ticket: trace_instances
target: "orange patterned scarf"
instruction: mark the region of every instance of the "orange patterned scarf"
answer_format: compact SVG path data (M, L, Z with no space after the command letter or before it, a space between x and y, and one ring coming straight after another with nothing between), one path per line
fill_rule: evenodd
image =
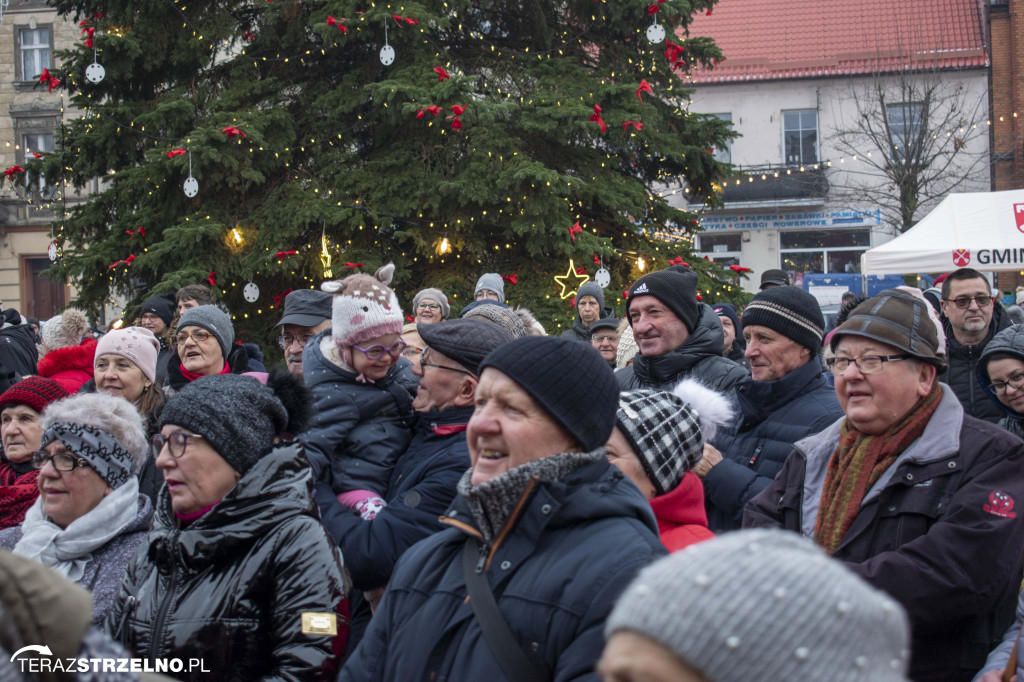
M842 423L838 445L829 462L815 525L814 540L832 556L859 512L864 497L881 476L910 444L920 437L939 403L943 391L936 381L928 395L921 398L903 418L882 434L869 435L859 432L846 418Z

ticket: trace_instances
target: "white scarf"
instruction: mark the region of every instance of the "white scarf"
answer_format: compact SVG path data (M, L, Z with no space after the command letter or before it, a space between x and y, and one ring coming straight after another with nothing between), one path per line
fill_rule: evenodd
M71 523L63 530L47 518L43 510L43 502L41 497L27 510L24 521L21 526L22 536L13 549L15 554L30 558L49 566L75 583L83 576L86 564L92 559L92 553L122 533L138 514L138 479L132 475L127 482L104 497L96 507Z

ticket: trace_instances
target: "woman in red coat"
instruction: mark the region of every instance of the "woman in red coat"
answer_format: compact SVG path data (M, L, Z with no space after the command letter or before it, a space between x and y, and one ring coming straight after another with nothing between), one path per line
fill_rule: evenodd
M644 389L621 393L616 418L616 425L606 447L608 459L634 482L650 503L658 524L660 540L671 553L714 536L707 526L702 482L691 470L702 458L705 440L713 437L716 430L732 418L732 408L724 396L692 380L684 380L673 393ZM691 405L701 405L700 413Z

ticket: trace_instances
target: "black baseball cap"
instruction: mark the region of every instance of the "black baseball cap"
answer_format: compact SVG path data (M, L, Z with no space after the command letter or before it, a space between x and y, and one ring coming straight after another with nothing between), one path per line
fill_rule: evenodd
M300 289L291 292L286 296L284 304L284 314L277 326L288 324L301 326L312 327L332 318L332 294L313 289Z

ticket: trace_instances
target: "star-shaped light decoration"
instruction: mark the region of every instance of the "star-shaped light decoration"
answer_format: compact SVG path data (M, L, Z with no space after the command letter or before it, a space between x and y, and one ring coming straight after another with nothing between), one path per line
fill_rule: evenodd
M554 277L555 282L561 286L560 298L564 299L574 295L580 286L590 280L589 274L578 274L572 258L569 262L569 269L565 275Z

